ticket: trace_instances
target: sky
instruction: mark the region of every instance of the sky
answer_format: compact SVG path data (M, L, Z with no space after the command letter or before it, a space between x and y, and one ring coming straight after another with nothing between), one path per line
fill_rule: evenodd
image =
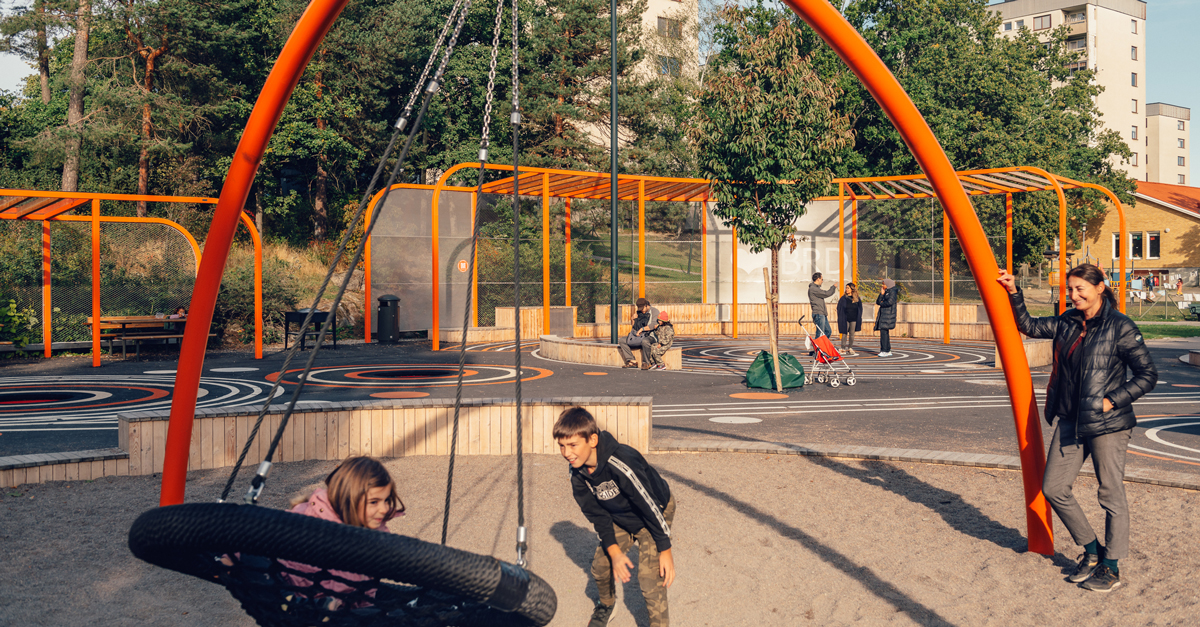
M1167 103L1192 109L1192 124L1200 120L1200 65L1193 65L1197 60L1197 31L1200 27L1200 0L1147 0L1147 49L1146 53L1147 71L1147 101ZM25 77L34 73L32 68L14 55L0 53L0 90L18 90ZM1200 166L1200 132L1189 129L1191 145L1189 149L1189 184L1193 186L1200 184ZM5 13L9 12L16 0L0 1Z

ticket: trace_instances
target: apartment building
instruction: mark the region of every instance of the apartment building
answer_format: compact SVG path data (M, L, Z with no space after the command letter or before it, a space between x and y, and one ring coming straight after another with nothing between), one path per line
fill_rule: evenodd
M1065 25L1070 29L1068 48L1081 54L1077 67L1096 71L1096 81L1105 88L1096 101L1104 125L1122 136L1133 154L1131 160L1115 165L1137 180L1147 180L1146 156L1147 149L1146 58L1145 52L1147 3L1142 0L1009 0L988 6L1002 16L1001 36L1014 36L1023 29L1048 36L1053 30Z
M1146 108L1146 164L1148 182L1182 185L1188 185L1188 159L1190 123L1190 109L1164 103L1149 103Z

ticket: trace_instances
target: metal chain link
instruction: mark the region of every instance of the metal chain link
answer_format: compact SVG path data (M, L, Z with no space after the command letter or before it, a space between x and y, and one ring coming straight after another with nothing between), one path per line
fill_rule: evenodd
M464 24L466 15L469 11L471 4L471 0L464 0L463 7L459 15L459 18L452 36L446 47L445 53L432 81L440 83L441 78L443 75L450 58L451 53L455 46Z
M497 2L497 9L494 30L494 36L492 46L486 95L480 150L480 163L488 161L488 151L490 144L490 126L494 95L495 81L498 63L498 52L500 40L501 27L503 22L504 2ZM483 172L481 168L480 177L482 181Z

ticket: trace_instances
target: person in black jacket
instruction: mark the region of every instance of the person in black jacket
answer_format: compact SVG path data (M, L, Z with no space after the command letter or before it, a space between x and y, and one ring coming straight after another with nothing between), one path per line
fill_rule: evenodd
M899 289L894 280L886 278L882 281L883 289L877 298L876 303L879 307L876 317L875 326L880 335L880 357L887 357L891 355L890 331L896 327L897 317L897 306L899 298Z
M847 283L844 294L839 300L836 307L838 322L838 329L841 336L841 352L848 355L855 355L853 348L855 332L861 331L862 319L862 304L855 284Z
M669 486L637 450L621 444L608 432L601 432L592 415L581 407L571 407L561 413L552 429L562 455L569 463L573 494L585 517L593 524L600 541L590 570L599 590L599 600L587 627L602 627L607 624L616 602L614 580L629 582L632 564L626 555L635 541L639 547L638 581L645 600L652 627L668 627L667 591L676 576L672 554L671 531L675 507Z
M1002 271L998 281L1009 293L1011 306L1021 333L1034 338L1053 338L1053 369L1047 389L1045 415L1048 422L1058 419L1049 449L1042 491L1076 543L1085 548L1068 580L1092 591L1107 592L1121 586L1118 561L1128 554L1130 519L1123 481L1127 447L1137 421L1131 404L1156 386L1157 370L1135 322L1118 311L1116 298L1104 281L1103 271L1091 264L1083 264L1068 272L1067 289L1075 308L1056 316L1033 318L1027 312L1022 293L1013 276ZM1072 492L1072 484L1089 455L1097 478L1099 503L1106 513L1106 543L1102 546ZM1133 376L1126 381L1126 368Z

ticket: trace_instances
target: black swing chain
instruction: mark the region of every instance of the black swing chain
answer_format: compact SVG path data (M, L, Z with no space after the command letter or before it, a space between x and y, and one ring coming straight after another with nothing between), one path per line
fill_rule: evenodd
M519 29L518 0L512 0L512 111L510 120L513 128L513 196L514 252L514 308L515 340L514 347L516 372L515 393L516 445L518 505L518 524L516 544L517 564L523 568L527 565L526 553L528 548L524 511L523 450L523 432L521 415L522 397L520 288L520 222L518 157L519 153L519 131L521 120L519 101Z
M335 312L340 304L355 269L361 261L367 242L392 187L404 169L404 165L433 96L439 91L444 71L462 28L472 0L460 0L457 24L433 79L423 87L418 82L411 103L420 92L424 94L421 107L379 201L375 204L362 238L356 248L350 266L329 309ZM332 326L335 316L327 316L319 332L313 351L304 367L265 457L252 481L244 500L248 504L256 504L264 486L271 467L271 461L296 405L320 349ZM289 351L234 467L218 502L226 500L253 442L270 407L269 401L274 399L283 382L284 375L299 349L298 344ZM371 194L407 121L410 110L406 109L396 124L392 137L354 216L350 223L357 224L361 221L371 198ZM311 307L300 328L301 333L307 332L321 299L348 247L353 230L347 229ZM455 14L453 10L447 19L447 27L454 22ZM435 49L426 68L430 66L437 53Z
M441 544L446 546L459 429L459 425L468 331L471 312L471 305L475 287L475 280L468 280L463 319L458 372L456 380L455 399L451 440L441 539ZM498 61L498 52L504 8L504 2L498 2L497 7L484 111L484 115L479 153L479 173L475 196L477 204L482 195L489 150L490 126L494 87ZM474 277L477 245L481 220L480 213L477 209L474 213L468 263L467 277Z

